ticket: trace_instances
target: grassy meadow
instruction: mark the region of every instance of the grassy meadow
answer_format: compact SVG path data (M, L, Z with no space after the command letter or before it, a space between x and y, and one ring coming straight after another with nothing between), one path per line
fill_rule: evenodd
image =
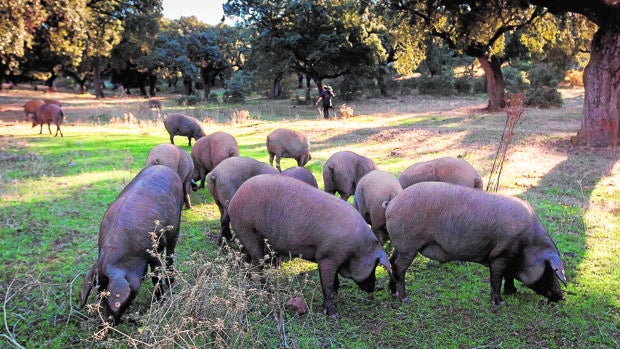
M499 192L520 197L533 205L557 246L566 268L565 300L547 305L546 299L517 282L518 293L505 297L507 306L491 306L488 267L469 263L439 263L418 255L409 269L406 286L412 303L401 304L384 289L369 297L350 280L341 277L341 289L335 303L340 318L336 320L322 314L322 295L316 265L295 259L285 262L281 270L266 269L268 282L265 288L248 274L248 266L240 262L236 244L222 250L215 245L219 231L219 212L207 190L191 193L193 209L183 211L175 262L177 274L172 296L160 303L153 301L151 281L146 281L118 327L100 326L93 305L79 309L79 293L85 272L96 261L99 224L107 207L141 169L152 146L170 141L157 112L144 107L144 98L110 98L99 101L89 97L58 93L47 97L61 99L66 117L62 138L49 136L23 121L22 104L35 95L33 91L15 90L0 92L0 241L2 325L0 348L137 347L304 348L620 348L620 163L617 149L587 149L573 146L570 140L579 128L582 115L583 90L563 90L565 106L550 110L527 109L517 125L500 178ZM289 101L249 100L246 104L232 106L204 104L192 107L177 106L172 95L160 97L165 113L182 112L200 118L207 133L221 130L236 136L242 155L268 162L264 141L269 131L282 126L305 132L311 143L312 160L308 164L322 189L322 165L335 151L350 150L374 159L379 168L397 174L415 162L446 156L462 156L479 171L487 183L507 114L480 112L485 105L484 95L443 98L416 95L350 102L355 115L349 119L321 120L316 109ZM309 313L298 316L286 310L285 302L298 295L308 303ZM388 275L377 267L378 286L387 286ZM248 109L250 117L233 119L233 112ZM189 151L186 137L175 137L176 144ZM283 159L282 168L294 166L294 160Z

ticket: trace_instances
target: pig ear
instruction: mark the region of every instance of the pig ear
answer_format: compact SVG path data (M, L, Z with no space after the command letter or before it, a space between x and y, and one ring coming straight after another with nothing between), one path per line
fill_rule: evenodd
M93 275L93 271L94 267L93 267L86 273L84 283L83 281L82 289L80 295L81 302L80 303L80 308L83 308L87 301L88 297L93 285L94 279Z
M389 275L391 279L393 279L393 275L391 265L387 256L388 255L384 253L380 256L379 260L379 264L380 264L385 268Z
M118 313L118 312L122 305L126 303L130 296L131 290L129 282L123 277L117 277L119 278L110 279L108 286L108 290L110 293L107 300L109 307L114 313Z
M554 272L555 274L562 283L566 286L567 284L564 267L559 255L554 253L548 257L546 261Z

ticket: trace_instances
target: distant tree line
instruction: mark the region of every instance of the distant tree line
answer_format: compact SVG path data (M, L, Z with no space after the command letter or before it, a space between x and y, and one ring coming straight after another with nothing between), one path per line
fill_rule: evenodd
M290 91L302 88L307 103L324 82L334 85L338 96L345 100L367 94L371 90L382 96L395 94L394 78L422 74L412 86L421 91L449 94L474 90L486 92L490 112L504 108L506 91L525 91L529 104L543 106L562 103L555 89L567 70L587 64L583 80L586 92L583 121L578 137L582 144L601 146L617 144L620 137L620 74L620 5L614 0L579 1L515 0L490 1L402 0L371 1L363 0L302 1L228 0L224 5L224 13L237 21L236 25L207 25L190 16L173 21L162 19L162 0L56 0L41 2L14 0L0 6L0 82L19 82L34 79L43 80L50 90L59 76L70 77L83 92L90 87L98 98L104 97L105 83L124 89L139 88L143 95L156 95L158 87L164 85L185 95L197 95L197 84L203 92L199 99L214 100L213 87L224 86L224 101L240 101L250 92L260 92L271 98L289 97ZM475 60L484 71L484 79L475 83L471 69Z

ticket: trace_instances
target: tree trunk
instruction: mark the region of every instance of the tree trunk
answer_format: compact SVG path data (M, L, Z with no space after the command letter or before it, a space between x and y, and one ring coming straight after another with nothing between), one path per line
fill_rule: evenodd
M495 55L490 58L487 56L477 57L477 58L485 73L487 84L488 103L487 110L493 112L503 109L505 107L504 92L504 82L501 70L501 62Z
M96 60L94 64L93 73L93 82L94 86L95 96L97 99L102 98L104 98L103 88L102 87L101 74L99 62Z
M597 147L602 147L618 145L620 136L620 23L610 27L601 27L594 36L591 45L590 60L583 74L585 92L583 117L577 139L579 144Z
M387 97L387 88L385 82L385 73L382 68L383 67L379 67L380 71L376 73L376 80L382 97Z
M276 77L275 77L273 81L272 96L273 99L279 99L281 92L281 88L280 84L283 79L283 73L278 73Z

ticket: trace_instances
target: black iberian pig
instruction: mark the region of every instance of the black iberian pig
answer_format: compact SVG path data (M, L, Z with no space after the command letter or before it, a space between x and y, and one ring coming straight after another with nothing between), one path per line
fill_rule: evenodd
M483 180L477 171L467 161L460 158L448 157L444 157L417 163L410 166L399 175L398 179L403 189L415 183L426 181L435 181L444 182L466 186L479 189L483 189Z
M267 136L266 145L269 155L269 161L271 166L275 157L276 167L281 172L280 162L281 158L292 158L296 160L298 166L304 166L312 158L309 150L310 144L305 135L297 131L283 128L280 128L273 131Z
M113 324L117 324L137 293L149 265L154 273L161 264L159 259L154 257L149 251L156 244L158 253L166 252L165 261L167 274L173 272L173 256L179 232L183 195L183 183L175 171L164 165L152 165L143 169L121 192L108 208L101 223L99 233L99 256L92 268L87 273L82 287L80 308L85 305L93 286L101 293L110 293L101 300L103 320L108 321L110 317ZM159 278L155 276L151 278L158 297L167 292L174 279L170 277Z
M228 210L232 227L244 247L244 251L258 270L263 270L260 261L265 255L266 240L277 255L298 257L318 264L319 273L324 296L324 307L327 314L337 318L336 311L333 302L333 296L339 287L338 274L351 279L363 290L370 293L375 290L376 282L375 271L377 264L382 264L391 275L391 270L388 258L380 243L359 214L352 206L334 196L304 184L293 178L276 174L256 176L247 180L237 191L230 202Z
M554 302L564 298L557 278L566 284L564 268L556 246L543 226L533 208L527 203L520 199L442 182L420 182L405 189L388 203L386 213L386 225L395 253L390 257L395 278L390 283L390 290L401 300L408 301L405 291L405 272L418 253L436 261L468 261L490 266L491 300L494 305L504 304L500 291L503 277L505 294L515 293L514 279L520 280L527 286Z
M338 151L330 156L326 162L323 171L324 190L331 194L339 193L340 197L346 201L352 195L354 195L357 184L362 177L369 172L378 169L374 161L351 151Z
M403 190L402 189L397 179L393 174L379 170L373 170L363 176L357 185L354 196L354 206L370 226L373 232L382 244L388 240L389 236L386 227L385 212L386 208L383 202L388 202Z
M196 141L192 148L191 155L195 167L192 177L193 182L192 189L204 188L207 174L211 171L223 160L230 157L235 157L239 156L239 149L238 144L234 136L224 132L214 132ZM201 181L199 187L197 181Z
M178 135L188 137L189 146L191 147L191 139L193 138L197 140L205 136L205 134L200 121L193 117L182 114L168 114L164 120L164 125L170 137L171 144L174 144L174 136Z
M150 151L147 158L146 163L147 166L156 164L165 165L176 171L182 180L183 182L183 192L184 202L187 208L191 208L190 191L192 187L192 174L194 170L194 163L191 156L183 149L173 144L160 144L153 147Z
M217 243L221 246L224 242L224 237L228 241L232 240L232 236L229 225L228 204L239 187L248 179L254 176L262 174L275 174L279 173L276 169L264 163L249 157L232 157L223 160L210 172L207 178L207 187L217 206L220 212L220 223L221 225L220 236Z

